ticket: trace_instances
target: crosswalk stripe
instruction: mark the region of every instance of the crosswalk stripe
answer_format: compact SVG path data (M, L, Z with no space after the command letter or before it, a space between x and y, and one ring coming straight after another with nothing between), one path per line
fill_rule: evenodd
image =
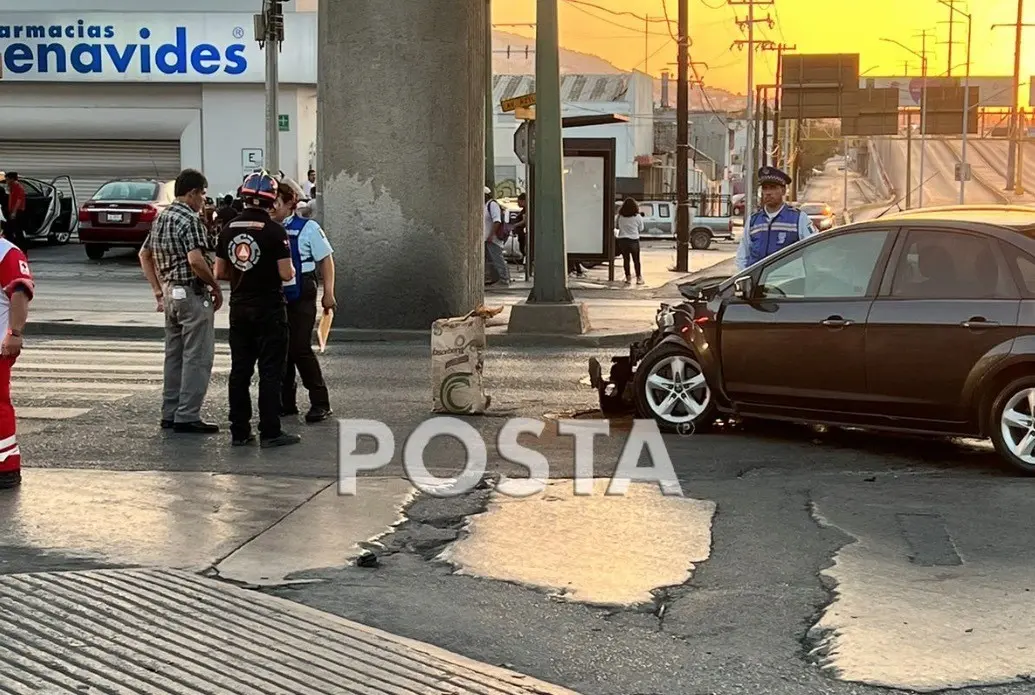
M161 390L164 367L164 342L154 341L69 339L48 338L33 343L22 354L14 366L11 389L19 423L45 422L80 417L102 404L116 402L133 396ZM216 345L212 374L226 374L230 367L229 348L224 342Z

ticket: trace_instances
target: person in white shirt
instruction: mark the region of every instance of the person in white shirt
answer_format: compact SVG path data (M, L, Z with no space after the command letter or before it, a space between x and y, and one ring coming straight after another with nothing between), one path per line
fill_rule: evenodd
M639 210L639 203L635 200L630 198L625 200L616 218L616 226L618 230L617 241L617 250L623 257L626 285L632 284L630 257L635 267L637 284L643 285L645 281L642 275L640 252L640 236L645 227L644 222Z
M491 188L486 186L484 190L485 196L484 221L484 230L483 239L485 250L486 286L502 283L509 285L510 281L508 268L504 254L505 240L502 236L503 222L502 209L499 203L493 199Z
M316 180L316 173L314 169L310 169L307 173L307 178L302 187L305 198L311 200L313 196Z

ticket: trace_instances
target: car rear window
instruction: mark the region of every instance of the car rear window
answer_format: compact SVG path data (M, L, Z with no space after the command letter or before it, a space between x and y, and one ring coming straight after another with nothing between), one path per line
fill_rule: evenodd
M143 202L156 200L159 185L152 182L109 182L100 188L92 198L96 201L138 201Z

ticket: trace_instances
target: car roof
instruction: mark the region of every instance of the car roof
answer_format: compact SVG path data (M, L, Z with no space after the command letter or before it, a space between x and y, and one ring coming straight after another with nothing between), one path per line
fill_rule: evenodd
M888 214L872 221L900 220L905 221L912 220L930 222L966 222L984 224L1030 232L1035 231L1035 206L981 205L956 205L906 210Z

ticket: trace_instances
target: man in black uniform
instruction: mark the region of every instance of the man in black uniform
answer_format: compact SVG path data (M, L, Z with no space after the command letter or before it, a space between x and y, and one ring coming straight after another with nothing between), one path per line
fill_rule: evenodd
M233 446L243 446L255 441L251 429L252 408L250 384L257 362L259 374L259 432L263 448L300 443L300 435L283 433L280 419L282 382L284 374L289 332L283 283L293 279L294 272L287 231L269 216L278 200L278 182L265 171L250 175L244 182L241 192L245 205L245 210L222 230L217 247L217 277L231 281L229 342L231 350L231 371L229 379L229 416Z

